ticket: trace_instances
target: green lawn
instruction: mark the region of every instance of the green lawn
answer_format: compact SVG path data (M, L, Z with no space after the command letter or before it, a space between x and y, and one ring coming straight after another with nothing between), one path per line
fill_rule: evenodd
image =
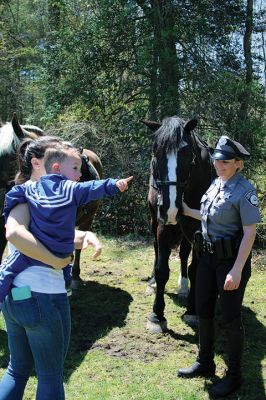
M185 310L179 303L174 293L177 285L178 271L176 254L172 256L170 263L172 273L166 289L166 314L169 330L166 334L152 335L145 330L146 319L152 308L153 296L145 296L146 283L141 280L150 274L153 261L153 248L151 243L129 237L119 240L103 237L104 250L98 261L91 261L91 249L85 251L82 256L82 270L83 286L71 297L72 317L72 339L65 367L66 400L73 400L202 400L210 398L205 388L211 381L202 379L185 380L176 377L176 369L193 363L197 350L197 333L182 322L181 317ZM238 393L227 398L231 400L263 400L265 396L265 388L263 384L265 377L266 321L265 300L265 260L261 254L254 257L253 273L246 292L243 309L243 318L246 329L246 338L244 362L244 385ZM217 376L222 376L225 367L224 356L224 345L225 339L218 315L216 350ZM4 371L8 357L7 341L2 317L0 317L0 376ZM35 399L36 379L31 377L27 386L24 400Z

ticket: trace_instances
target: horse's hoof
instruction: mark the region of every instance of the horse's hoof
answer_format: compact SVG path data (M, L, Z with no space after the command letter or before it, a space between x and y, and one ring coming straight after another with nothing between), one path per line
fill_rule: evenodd
M155 288L152 288L154 287L148 285L145 292L145 296L150 296L155 294Z
M72 280L71 285L71 289L74 290L78 290L80 286L81 280Z
M199 319L197 315L184 314L182 318L183 322L184 322L189 326L193 328L197 328L199 325Z
M178 283L178 287L175 293L176 293L178 297L183 298L185 298L184 299L188 297L189 291L188 278L181 277L181 274L179 277Z
M151 333L153 334L166 332L167 330L167 321L163 321L158 323L155 323L149 320L148 320L146 325L146 329Z
M156 281L154 277L151 277L149 281L148 282L148 286L149 286L155 289L157 286Z
M179 294L178 289L175 293L180 301L186 301L188 297L188 293L180 293Z
M167 321L164 317L161 321L153 311L149 316L148 319L146 326L147 330L148 330L152 333L163 333L163 332L167 331Z

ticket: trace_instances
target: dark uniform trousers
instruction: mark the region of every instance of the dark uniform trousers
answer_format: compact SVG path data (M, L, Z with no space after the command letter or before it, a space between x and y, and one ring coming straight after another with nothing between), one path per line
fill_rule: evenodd
M204 252L201 256L199 261L196 278L196 305L197 315L201 318L210 319L214 318L216 302L218 297L220 298L220 306L223 319L225 323L229 323L235 319L240 318L241 312L241 307L246 286L251 274L251 256L249 256L242 271L241 281L237 290L224 290L224 285L226 276L233 266L236 259L219 259L215 253Z

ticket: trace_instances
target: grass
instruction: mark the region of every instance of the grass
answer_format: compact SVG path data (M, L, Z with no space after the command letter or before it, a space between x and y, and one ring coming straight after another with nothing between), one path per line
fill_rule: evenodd
M182 322L181 317L185 310L178 302L174 292L177 286L178 272L176 255L171 256L170 267L172 272L166 289L165 300L169 331L164 334L152 335L145 330L146 319L152 308L153 296L145 296L146 283L142 280L150 274L153 261L153 249L151 244L141 239L137 240L127 237L117 240L107 237L102 237L104 248L103 253L98 261L91 261L92 250L88 250L82 253L82 275L83 283L79 291L74 293L71 299L72 317L72 335L70 347L65 366L66 400L204 400L209 398L206 388L211 382L200 378L189 380L185 380L176 377L176 369L187 366L194 361L197 351L197 333ZM243 307L243 318L246 329L246 339L244 359L244 385L238 393L230 396L228 400L265 400L265 388L263 384L265 373L266 328L265 323L265 284L263 280L265 269L265 260L262 254L257 253L254 259L253 273L246 291ZM218 336L216 346L217 375L222 376L225 368L224 333L221 329L220 322L218 317ZM0 317L0 377L4 372L8 357L7 341L2 317ZM28 400L35 399L36 387L36 378L32 375L27 386L24 399Z

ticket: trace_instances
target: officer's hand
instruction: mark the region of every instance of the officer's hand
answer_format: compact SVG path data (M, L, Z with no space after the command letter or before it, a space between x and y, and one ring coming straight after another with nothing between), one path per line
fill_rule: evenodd
M182 200L182 205L183 215L185 216L189 216L190 214L190 209L186 203Z
M224 290L234 290L238 289L241 279L241 272L234 270L234 268L232 268L227 275L225 281L224 286Z

